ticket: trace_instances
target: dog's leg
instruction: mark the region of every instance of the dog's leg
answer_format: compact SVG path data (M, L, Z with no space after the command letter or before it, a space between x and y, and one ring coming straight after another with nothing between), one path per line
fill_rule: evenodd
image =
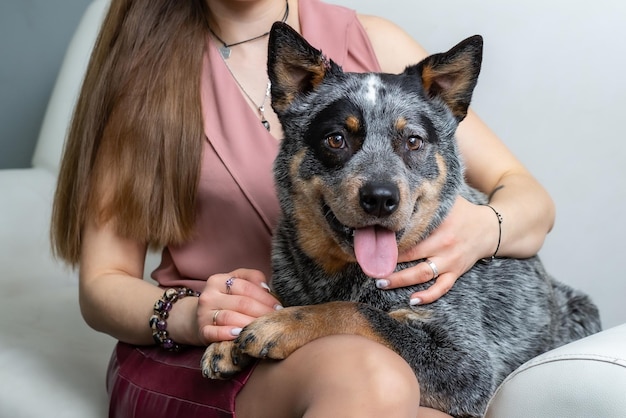
M359 309L360 304L353 302L330 302L322 304L297 307L290 307L259 318L244 328L235 343L241 352L259 358L284 359L296 350L312 340L326 336L338 334L345 334L360 335L392 348L388 341L375 332L369 320L363 315Z
M207 348L201 362L202 373L206 377L216 379L225 379L233 376L249 363L252 357L260 358L283 359L300 347L315 339L336 334L352 334L364 336L392 348L386 340L375 333L369 321L359 312L359 304L352 302L331 302L325 304L286 308L259 318L244 328L237 340L214 343Z
M283 359L300 347L315 339L334 334L352 334L364 336L390 347L389 343L375 333L369 322L359 311L357 302L330 302L325 304L286 308L259 318L244 328L237 340L214 343L208 346L200 364L205 377L216 379L224 379L232 377L250 362L252 357L260 358Z

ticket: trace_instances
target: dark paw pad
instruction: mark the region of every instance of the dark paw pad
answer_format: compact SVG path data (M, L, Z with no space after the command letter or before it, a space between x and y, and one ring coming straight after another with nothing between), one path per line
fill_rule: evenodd
M277 330L278 327L275 323L274 326L263 325L255 322L244 329L235 342L239 351L256 358L269 358L278 360L286 358L297 347L293 347L293 342L285 332L281 332Z
M237 347L230 341L226 341L212 344L208 346L201 360L201 367L203 376L207 378L216 379L226 379L230 378L236 374L249 364L250 360L248 356L244 355L238 351Z

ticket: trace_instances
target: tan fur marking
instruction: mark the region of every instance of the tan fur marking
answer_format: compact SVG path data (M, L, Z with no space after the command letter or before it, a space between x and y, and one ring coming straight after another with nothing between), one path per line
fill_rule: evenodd
M430 92L434 89L439 91L439 95L450 108L455 116L463 118L466 112L463 108L459 108L459 104L456 99L460 91L467 90L470 79L468 67L472 64L468 57L467 59L459 59L453 63L449 64L438 70L429 65L424 65L422 73L422 81L425 91Z
M294 185L294 195L292 199L295 210L295 220L298 226L298 240L302 249L311 257L330 275L344 269L348 263L356 261L347 256L332 237L327 223L321 211L322 192L324 185L317 177L307 181L300 179L298 174L304 155L302 150L293 160L290 170L291 177Z
M424 310L420 310L405 308L389 312L389 315L394 319L400 322L424 321L430 319L432 315L431 312Z
M338 272L345 268L347 264L354 261L348 258L345 253L332 238L321 229L329 227L314 221L314 217L318 214L303 205L299 209L301 216L296 216L299 232L299 242L303 250L311 257L329 274L333 274Z
M335 301L322 304L299 307L290 307L259 318L247 327L244 332L252 333L255 337L244 351L251 354L260 351L262 345L270 344L269 357L277 359L286 357L300 347L313 340L327 336L341 334L358 335L380 343L393 349L387 340L379 335L372 327L370 321L359 312L356 302Z
M434 81L436 73L434 72L433 68L429 65L425 65L422 70L422 83L425 91L428 92L431 90L432 84Z
M346 118L346 119L345 123L346 127L349 131L353 133L357 133L359 131L360 127L360 121L356 116L352 115L351 115Z
M309 85L308 87L314 89L324 80L328 66L328 64L321 56L315 64L310 63L307 59L303 61L297 56L286 56L277 62L274 68L277 76L282 82L284 91L281 97L275 98L272 104L275 109L280 110L285 110L292 102L308 81Z
M304 310L308 316L311 309L310 315L316 320L312 322L307 321L306 325L310 326L312 333L317 336L322 336L338 334L353 334L363 336L379 342L384 342L374 331L371 327L370 321L363 317L361 313L357 310L355 303L338 301L318 305L308 306ZM295 327L301 327L302 323L298 320L291 324Z
M311 79L311 84L313 88L316 88L323 80L325 78L327 69L329 64L323 57L320 57L317 63L317 65L308 67L308 70L314 75Z
M403 131L405 128L407 124L407 120L403 117L399 117L396 121L395 126L396 130L399 131Z
M330 206L338 220L343 224L350 225L354 225L360 223L360 217L361 211L358 199L359 191L363 184L363 180L361 176L352 176L343 179L340 186L336 189L328 189L325 195L326 203Z
M424 235L434 216L440 204L441 192L443 188L447 174L447 171L444 158L439 153L435 156L439 170L439 176L431 182L424 183L418 190L414 192L421 200L417 212L413 214L412 219L415 222L410 231L405 232L399 245L399 251L403 251L407 250L423 239Z

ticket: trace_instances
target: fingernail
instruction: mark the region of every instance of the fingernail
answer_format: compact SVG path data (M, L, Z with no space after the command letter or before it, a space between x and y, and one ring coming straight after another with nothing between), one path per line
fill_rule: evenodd
M376 281L376 287L380 289L384 289L388 287L390 284L389 280L379 279L377 280Z
M278 311L279 310L281 310L285 308L281 305L279 304L275 304L277 305L274 305L274 309Z
M410 299L410 305L413 306L420 305L422 302L423 301L419 298L414 298Z
M241 333L242 329L243 328L232 328L230 332L232 336L237 336Z
M261 282L261 287L262 287L268 291L269 293L271 290L271 289L268 284L264 283L266 282Z

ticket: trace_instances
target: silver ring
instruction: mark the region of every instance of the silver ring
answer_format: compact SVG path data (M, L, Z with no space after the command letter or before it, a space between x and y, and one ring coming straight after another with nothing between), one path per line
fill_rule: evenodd
M430 267L433 273L433 279L437 279L439 276L439 272L435 263L432 261L428 259L425 260Z
M231 294L231 288L233 284L235 279L234 277L230 277L230 278L226 280L225 284L226 288L226 293L230 295Z
M217 320L219 313L220 315L221 310L219 309L217 309L214 314L212 319L214 327L215 326L217 326Z

